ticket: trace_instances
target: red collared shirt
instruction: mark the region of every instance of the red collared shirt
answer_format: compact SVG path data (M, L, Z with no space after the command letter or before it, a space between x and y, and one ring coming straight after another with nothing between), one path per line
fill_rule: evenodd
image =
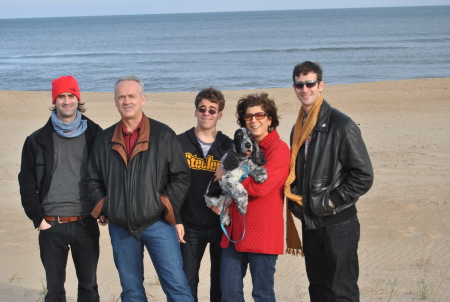
M124 125L123 120L121 124L122 126L122 130L125 142L125 144L127 155L128 161L130 158L133 150L137 142L140 132L141 127L142 127L143 120L141 117L141 120L136 129L132 132L127 131L125 124Z

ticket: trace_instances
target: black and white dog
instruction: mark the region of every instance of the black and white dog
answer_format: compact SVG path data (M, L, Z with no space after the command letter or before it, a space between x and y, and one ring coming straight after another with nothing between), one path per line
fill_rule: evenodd
M222 214L223 211L222 224L227 226L230 222L229 208L233 200L236 202L239 212L243 215L247 213L248 197L247 192L240 182L248 176L252 176L257 183L262 183L267 180L267 172L263 165L267 162L254 139L249 130L245 128L241 128L235 131L233 144L229 151L221 158L221 163L226 173L219 182L214 182L214 176L209 184L205 195L205 199L207 206L216 206Z

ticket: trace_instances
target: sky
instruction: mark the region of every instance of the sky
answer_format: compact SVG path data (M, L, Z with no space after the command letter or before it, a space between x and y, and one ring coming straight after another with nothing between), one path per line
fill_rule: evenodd
M203 12L255 11L268 10L286 10L340 8L377 7L410 6L421 6L450 5L449 0L333 0L311 1L287 0L173 0L0 0L0 19L15 18L65 17L76 16L124 15L146 14L186 13Z

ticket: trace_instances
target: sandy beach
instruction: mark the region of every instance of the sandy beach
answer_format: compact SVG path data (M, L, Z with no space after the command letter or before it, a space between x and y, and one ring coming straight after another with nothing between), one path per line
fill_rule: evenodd
M328 102L351 117L360 127L374 167L375 181L371 190L358 201L357 205L361 228L361 238L359 246L360 272L359 283L362 301L450 301L450 134L445 125L449 125L450 109L450 78L423 79L325 86L323 95ZM3 128L0 156L0 193L3 199L0 212L0 301L41 301L45 274L39 255L38 232L25 214L21 205L17 176L20 166L22 147L26 136L44 125L48 118L51 96L50 91L0 91L0 122ZM290 130L297 117L300 105L291 87L259 90L224 91L226 102L223 118L218 122L218 129L231 136L236 128L235 105L239 98L250 93L265 91L276 101L281 117L279 131L282 138L288 143ZM166 123L178 134L196 125L193 102L196 92L182 93L148 93L144 112L150 117ZM308 285L303 258L289 255L282 255L278 257L275 286L278 301L309 301ZM98 272L98 279L101 301L117 301L121 291L118 275L114 265L107 227L101 227L101 251ZM112 93L81 93L87 108L86 115L105 128L120 120L114 104ZM165 301L165 296L158 281L148 254L145 254L145 284L149 301ZM200 273L199 301L209 301L209 259L206 253ZM68 301L76 301L77 281L71 259L68 260L66 287ZM251 280L248 272L245 282L246 301L251 301Z

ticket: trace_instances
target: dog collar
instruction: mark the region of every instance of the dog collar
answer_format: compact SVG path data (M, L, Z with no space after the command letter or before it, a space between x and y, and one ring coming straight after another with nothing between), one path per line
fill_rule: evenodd
M245 174L244 174L240 177L239 182L241 182L247 178L249 173L249 168L247 163L243 163L245 164L242 164L242 166L245 172Z

